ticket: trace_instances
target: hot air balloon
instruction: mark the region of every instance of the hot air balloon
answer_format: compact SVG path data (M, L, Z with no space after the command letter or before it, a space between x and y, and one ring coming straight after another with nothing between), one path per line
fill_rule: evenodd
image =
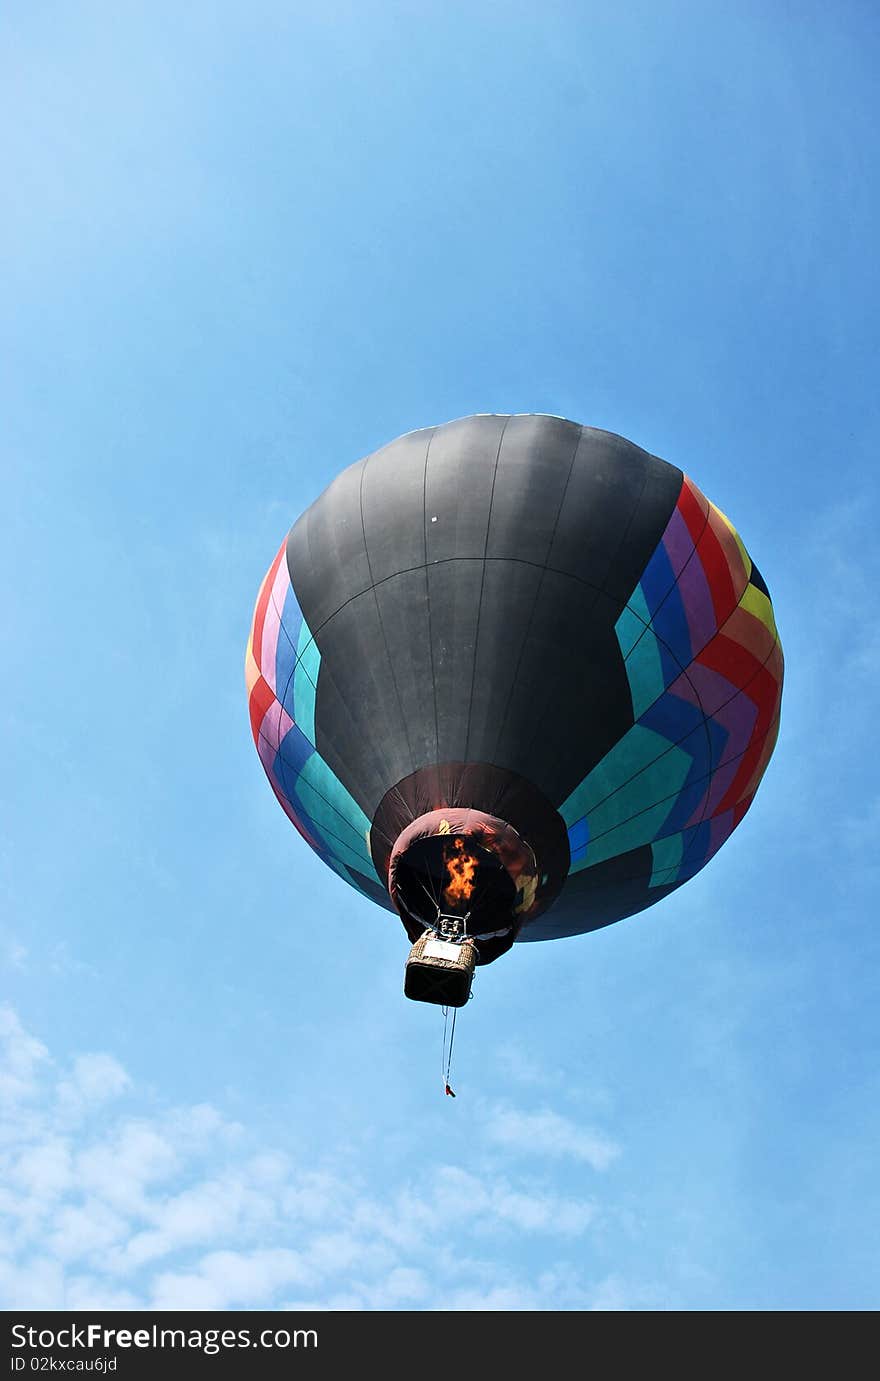
M681 470L617 435L545 415L478 415L405 435L344 470L293 525L260 588L245 660L250 716L257 751L279 803L312 849L352 887L399 917L413 946L405 990L413 997L457 1005L467 999L473 967L493 961L513 944L573 936L617 922L664 898L704 867L748 811L773 749L779 725L783 659L767 586L731 523Z

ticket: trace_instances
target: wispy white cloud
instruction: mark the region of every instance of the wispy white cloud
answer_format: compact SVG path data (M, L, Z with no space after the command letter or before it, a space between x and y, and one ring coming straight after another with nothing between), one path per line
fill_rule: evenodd
M25 1031L16 1013L9 1006L0 1008L0 1107L8 1107L31 1098L36 1093L36 1080L39 1066L48 1060L48 1049Z
M407 1187L397 1193L393 1202L394 1211L384 1223L378 1221L374 1228L399 1244L412 1246L440 1222L450 1228L468 1224L481 1238L503 1227L511 1227L522 1232L549 1232L554 1235L576 1236L582 1233L596 1216L594 1203L539 1191L533 1184L522 1187L513 1185L505 1175L494 1173L481 1177L457 1167L440 1164L420 1188Z
M308 1267L299 1253L282 1247L246 1252L231 1250L209 1253L200 1259L197 1270L188 1272L161 1272L154 1282L152 1304L157 1309L190 1309L219 1310L240 1307L253 1307L275 1297L279 1289L309 1283Z
M536 1171L548 1157L569 1156L595 1169L608 1169L618 1149L602 1135L554 1114L495 1107L481 1120L487 1147L502 1145L509 1155L500 1169L484 1154L478 1170L439 1162L427 1172L404 1174L378 1191L321 1164L304 1167L277 1149L262 1147L240 1126L205 1104L138 1115L132 1110L137 1093L127 1072L110 1054L82 1054L58 1072L45 1045L27 1032L13 1010L0 1008L0 1098L26 1115L7 1120L8 1137L0 1155L0 1301L2 1307L218 1309L299 1307L341 1309L531 1309L614 1307L607 1283L583 1281L578 1266L536 1280L521 1278L509 1263L511 1246L531 1237L565 1248L586 1243L601 1211L595 1200L556 1193ZM529 1174L516 1178L517 1155L528 1151Z
M71 1074L58 1085L58 1095L62 1104L77 1108L85 1104L97 1104L122 1094L130 1085L129 1075L111 1055L97 1053L79 1056L74 1059Z
M538 1112L527 1112L509 1107L497 1107L491 1114L487 1126L487 1134L490 1140L511 1150L533 1155L545 1155L557 1157L569 1157L587 1164L597 1171L605 1171L620 1153L620 1148L606 1137L592 1128L581 1126L554 1111L546 1109Z

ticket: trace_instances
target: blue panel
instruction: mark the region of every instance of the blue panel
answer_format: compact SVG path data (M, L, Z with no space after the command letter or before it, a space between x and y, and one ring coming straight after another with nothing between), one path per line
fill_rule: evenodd
M285 779L293 786L297 777L314 751L313 746L304 736L298 726L294 724L288 731L282 740L275 761L273 769L280 780Z
M584 856L589 840L589 824L587 818L583 818L572 825L568 832L569 842L572 861Z
M667 553L662 541L655 550L639 581L649 609L653 615L675 583L674 573Z
M710 718L706 721L711 743L711 767L713 771L723 760L723 756L730 736L728 730L715 719Z
M681 674L689 659L682 665L669 649L662 637L658 636L657 643L659 653L663 679L665 688L672 685Z
M683 829L687 822L699 808L705 795L707 780L707 753L705 735L700 731L703 747L703 755L694 758L691 770L676 800L670 804L671 808L664 825L664 831L674 831ZM692 744L696 747L696 734Z
M680 591L676 586L670 593L659 609L655 611L652 621L653 628L659 638L679 664L679 670L689 665L692 659L691 637Z
M695 875L703 866L706 861L710 846L711 838L711 820L706 820L686 832L685 846L681 865L679 871L677 881L684 881Z
M297 654L296 650L303 618L293 591L290 587L285 598L281 615L281 625L278 636L276 654L276 695L283 706L293 672Z
M712 720L707 720L682 745L692 754L693 764L681 793L668 818L668 829L683 829L694 814L699 810L711 783L711 776L718 761L721 748L728 737L727 732Z
M702 711L688 701L676 695L667 693L649 708L639 721L642 726L650 729L668 739L670 743L675 743L688 737L695 729L703 724L704 718Z

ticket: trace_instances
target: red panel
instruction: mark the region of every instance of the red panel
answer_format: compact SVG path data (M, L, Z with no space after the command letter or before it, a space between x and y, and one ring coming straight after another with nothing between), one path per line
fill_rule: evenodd
M784 658L781 644L777 642L766 662L766 667L768 671L774 678L781 690L783 681L784 667Z
M750 564L744 561L740 546L733 532L717 510L710 511L708 525L717 539L729 568L731 578L736 594L735 604L739 602L748 582Z
M777 714L764 740L757 757L751 776L745 787L744 795L751 799L755 793L768 764L777 740L779 729L779 718Z
M709 507L708 501L694 483L685 476L677 503L677 507L683 517L693 542L697 544L705 526Z
M255 683L249 698L249 709L252 731L255 743L258 741L260 728L267 711L276 698L271 688L261 675Z
M743 756L735 777L714 813L718 814L735 806L740 798L753 790L770 753L775 736L773 721L778 712L781 693L780 681L781 660L774 646L765 665L746 647L725 633L718 633L695 660L723 676L751 699L758 712L749 746ZM771 739L770 748L765 748L768 735ZM751 623L761 622L746 616Z
M738 641L730 637L724 632L719 632L698 655L695 662L706 666L723 676L740 690L748 686L757 671L761 669L763 663Z
M261 665L262 641L262 635L266 611L275 577L281 560L286 550L286 538L270 567L260 589L255 610L253 622L253 652L257 665Z
M737 827L748 811L752 803L753 796L746 796L733 807L733 830Z
M702 565L711 593L717 626L722 626L738 603L741 593L736 591L725 553L710 523L706 525L697 548L697 556Z
M744 754L735 777L719 806L719 810L733 807L743 795L753 794L770 754L764 752L769 738L771 752L777 733L778 690L767 673L761 672L770 688L770 699L767 698L767 686L762 687L760 701L756 695L752 696L752 686L748 692L759 704L759 715L749 747Z

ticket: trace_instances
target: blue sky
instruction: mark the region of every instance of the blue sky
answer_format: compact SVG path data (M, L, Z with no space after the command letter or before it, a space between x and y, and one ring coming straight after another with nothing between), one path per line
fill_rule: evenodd
M0 305L3 624L0 1083L0 1305L650 1310L877 1308L878 910L876 434L878 11L869 3L393 3L95 4L6 6L0 51L3 301ZM578 940L519 947L481 975L456 1037L455 1103L441 1094L439 1013L401 998L404 933L323 867L292 830L264 780L247 727L242 655L258 583L291 522L341 468L402 432L473 412L545 411L618 432L682 467L737 525L770 586L788 664L780 743L752 811L719 856L688 886L640 917Z

